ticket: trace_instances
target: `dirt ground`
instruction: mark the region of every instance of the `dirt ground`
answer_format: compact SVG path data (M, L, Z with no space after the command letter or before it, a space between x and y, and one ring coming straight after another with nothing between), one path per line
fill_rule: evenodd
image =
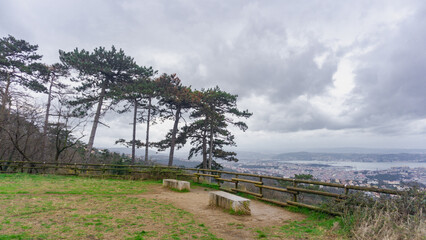
M281 207L273 206L252 199L250 203L251 212L251 216L245 216L233 215L220 208L212 207L208 205L209 199L209 189L201 187L195 187L189 192L178 192L159 186L155 186L144 194L144 198L150 198L169 203L194 215L197 220L205 224L216 236L220 238L233 240L250 239L256 239L257 235L255 230L267 227L284 225L290 221L296 221L304 219L304 215L290 212Z

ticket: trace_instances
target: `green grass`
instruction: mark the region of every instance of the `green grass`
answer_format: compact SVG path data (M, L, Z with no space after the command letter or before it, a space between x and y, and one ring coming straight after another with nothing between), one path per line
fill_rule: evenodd
M203 223L197 221L193 215L172 205L152 199L146 199L143 195L151 185L160 185L162 181L134 181L73 177L18 174L0 174L0 235L0 239L84 239L88 238L141 239L217 239Z
M207 225L190 213L168 203L143 197L151 186L161 186L161 181L138 181L57 176L48 176L21 174L0 174L0 235L0 239L82 239L92 238L127 239L218 239L215 235L211 233ZM292 207L288 210L306 215L305 220L288 222L280 226L273 226L258 228L252 228L240 223L228 223L226 227L233 228L237 231L251 231L254 238L263 239L346 239L348 229L343 228L341 218L301 208ZM218 185L203 183L197 183L191 182L192 188L218 189ZM251 196L243 194L238 195L250 198Z
M340 217L334 217L327 214L314 211L304 208L289 207L288 210L306 215L306 218L300 221L289 221L285 224L280 226L272 226L254 229L254 234L256 234L258 239L309 239L313 240L322 239L348 239L348 232L341 228L342 220Z
M83 195L116 194L136 194L145 192L146 190L143 186L155 183L159 183L159 181L135 181L112 179L98 179L69 176L64 176L50 175L46 176L22 174L0 174L0 194L73 194L78 195L85 194Z
M213 184L202 182L199 183L195 181L190 181L191 183L191 188L196 187L202 187L206 188L219 190L219 186L217 184Z
M190 190L186 189L178 190L180 189L174 188L168 188L171 190L177 192L183 193L190 192Z
M292 221L285 225L280 227L280 232L285 236L294 238L299 239L345 239L348 233L342 228L343 224L341 217L337 217L304 208L290 207L287 209L293 212L302 213L308 217L303 220L299 221Z
M255 231L258 233L257 238L261 239L262 238L267 238L266 232L265 234L263 231L259 230Z

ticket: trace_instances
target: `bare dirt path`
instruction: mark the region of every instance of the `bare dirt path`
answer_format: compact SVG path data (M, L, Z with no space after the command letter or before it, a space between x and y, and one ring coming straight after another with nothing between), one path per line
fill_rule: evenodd
M286 222L305 219L304 215L290 212L280 207L272 206L252 199L250 204L251 212L251 216L244 216L232 215L222 209L208 206L209 198L208 192L212 189L207 189L203 187L193 187L190 192L183 193L170 190L161 186L154 186L145 194L143 194L145 198L149 198L170 203L177 207L193 214L198 220L206 225L216 236L227 240L256 239L258 235L255 230L266 227L277 226L281 226L286 224Z

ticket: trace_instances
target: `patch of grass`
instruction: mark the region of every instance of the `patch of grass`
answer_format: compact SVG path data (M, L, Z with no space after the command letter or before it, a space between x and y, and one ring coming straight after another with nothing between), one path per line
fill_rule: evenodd
M168 188L171 190L176 192L185 193L190 192L190 190L186 189L178 190L180 189L172 188Z
M258 233L257 238L261 239L262 238L267 238L267 236L263 231L259 230L255 231Z
M142 240L146 238L147 237L156 237L158 236L158 232L154 231L145 231L143 230L139 232L136 232L134 237L130 238L126 238L128 239L135 240Z
M19 234L0 234L0 240L13 240L11 239L15 240L28 239L29 237L27 233L21 233Z
M168 204L143 198L140 194L146 192L150 185L160 185L162 181L146 181L112 180L105 179L17 174L0 174L0 206L0 240L5 239L85 239L89 238L130 239L188 239L192 238L205 239L217 239L204 224L197 221L192 214Z
M339 239L343 239L347 237L347 233L340 227L343 225L341 217L337 217L333 216L323 213L311 210L304 208L290 207L287 209L293 212L301 213L307 215L306 219L299 221L292 221L285 225L280 227L280 230L283 235L290 238L303 239L326 239L330 238Z
M206 188L219 190L220 187L216 184L205 183L203 182L199 183L194 181L191 182L191 187L202 187Z
M24 174L0 174L2 176L0 179L0 194L62 194L85 195L112 194L139 194L146 191L146 186L152 184L157 184L159 181L134 181L115 179L103 179L87 178L71 176L64 176L48 175L48 176Z
M232 215L243 216L243 215L247 215L246 213L240 210L236 211L232 209L224 209L224 211Z

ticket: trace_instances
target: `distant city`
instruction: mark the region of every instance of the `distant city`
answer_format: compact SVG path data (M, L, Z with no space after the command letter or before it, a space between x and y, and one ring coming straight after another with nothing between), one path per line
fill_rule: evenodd
M279 154L267 154L251 152L238 152L240 162L228 162L220 161L220 164L227 170L255 174L276 176L288 178L294 177L297 174L310 174L316 179L321 181L354 185L363 186L372 186L384 188L389 188L402 190L414 186L422 188L426 187L426 150L406 150L406 154L401 150L389 150L385 151L376 149L348 149L329 149L335 153L319 152L294 152ZM176 166L193 167L201 162L198 160L188 161L184 159L184 155L180 155L175 161ZM152 159L160 164L165 164L167 159L167 154L155 154L153 151ZM129 149L121 148L109 150L127 154ZM350 153L352 151L357 153Z

